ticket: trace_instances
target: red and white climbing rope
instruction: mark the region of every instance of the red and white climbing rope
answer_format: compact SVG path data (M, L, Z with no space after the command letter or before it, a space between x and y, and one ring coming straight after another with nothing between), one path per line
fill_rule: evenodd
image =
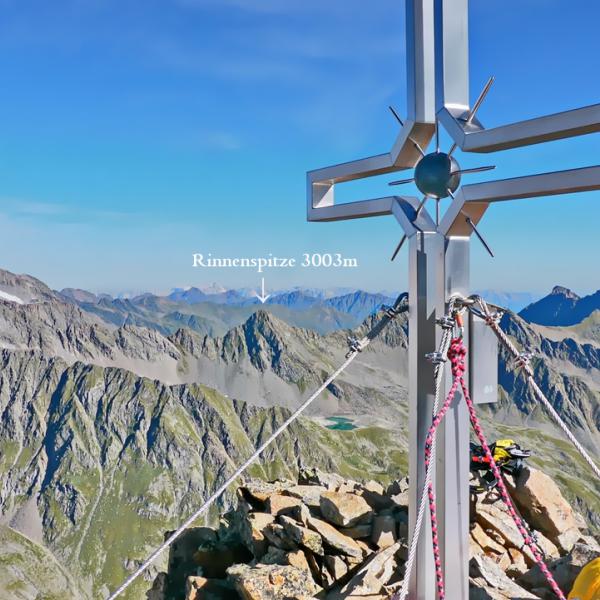
M434 418L426 440L425 453L425 463L428 468L431 462L431 446L436 435L438 428L451 405L456 393L460 387L468 409L472 426L489 463L492 471L497 480L501 496L515 525L522 536L525 544L530 550L535 561L559 600L566 600L565 596L554 579L544 561L543 555L536 542L530 534L525 524L517 512L504 482L502 475L486 440L464 379L466 350L462 337L452 339L448 354L451 364L453 382L443 407ZM444 577L438 540L436 497L433 482L429 481L427 490L431 517L431 522L436 581L439 600L445 600Z
M437 431L452 403L458 390L465 369L464 358L466 351L461 338L454 338L451 342L448 357L451 361L453 381L445 401L439 413L435 415L427 435L425 445L425 465L428 470L435 458L432 454L432 448L435 442ZM437 589L439 600L445 600L445 591L443 569L439 545L435 487L430 479L427 488L427 492L431 521L432 541Z
M451 362L453 377L453 385L451 390L455 392L459 384L467 405L472 426L492 471L498 482L498 486L502 500L505 504L512 519L523 538L525 544L530 550L534 559L556 596L561 600L566 600L566 597L558 585L544 561L543 554L516 509L507 488L502 475L487 442L474 408L474 405L464 378L466 350L462 338L456 338L452 343L449 354ZM438 575L438 590L442 589L439 593L439 600L444 600L445 596L443 592L443 574L440 569L441 580ZM431 512L435 514L435 495L430 505ZM432 528L434 519L432 516Z
M406 600L409 592L409 588L428 502L427 491L433 479L433 467L435 463L436 449L436 439L434 435L430 445L429 453L431 458L426 467L424 483L419 500L418 511L413 531L406 564L405 565L405 574L402 586L399 592L393 596L393 600ZM437 354L439 358L435 367L435 393L432 411L433 419L438 415L442 385L444 376L445 358L448 352L452 338L453 326L453 320L452 316L456 299L451 297L446 316L440 321L443 330Z
M477 299L487 324L495 333L499 340L505 347L513 357L526 375L527 382L538 400L542 403L550 415L561 429L593 471L600 480L600 469L554 408L537 383L534 378L534 372L527 356L520 353L514 344L503 330L501 329L497 320L490 310L487 304L482 298L478 297Z

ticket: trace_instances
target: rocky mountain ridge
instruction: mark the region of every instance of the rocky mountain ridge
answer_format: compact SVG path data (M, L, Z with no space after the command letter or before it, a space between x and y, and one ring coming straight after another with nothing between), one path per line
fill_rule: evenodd
M357 482L315 469L301 470L297 480L278 480L270 483L248 480L237 489L237 506L222 517L218 528L200 527L189 529L171 547L168 570L158 574L146 595L149 600L217 600L222 599L273 600L314 598L332 600L344 598L384 600L393 596L402 586L408 552L408 479L396 480L385 486L375 481ZM470 559L470 598L493 600L550 599L554 597L529 548L524 547L521 535L494 490L478 494L471 508ZM569 505L554 482L541 471L529 467L515 478L507 477L513 500L524 517L559 586L568 594L581 566L600 555L600 544L588 531L584 520Z
M101 366L125 368L139 375L158 379L168 384L201 382L217 389L224 394L262 405L297 406L306 390L317 385L325 373L341 362L346 351L346 332L334 332L324 336L312 331L289 326L269 313L260 311L221 337L200 335L184 327L168 337L152 329L128 325L117 328L108 326L72 303L53 301L24 305L0 301L0 346L10 349L35 349L47 356L58 356L71 363L78 360ZM501 324L524 349L533 350L536 369L545 389L565 418L589 443L598 444L600 376L600 342L582 341L563 332L560 336L509 313ZM328 400L316 406L326 414L349 412L366 415L375 402L382 414L396 418L406 412L394 399L406 396L407 329L406 318L390 325L383 338L361 356L355 369L341 380ZM504 392L501 403L489 408L508 422L519 422L525 416L527 422L546 425L547 421L506 355L501 354L500 382Z
M61 358L70 364L79 361L104 367L124 368L140 376L153 378L168 384L200 382L219 389L222 393L261 405L297 406L306 390L320 383L324 373L342 360L347 348L345 332L334 332L324 337L310 330L293 327L264 311L256 311L242 324L231 329L223 337L203 335L182 327L169 337L153 329L128 324L120 327L109 326L96 316L63 299L21 305L0 300L0 348L41 352L44 356ZM366 407L365 389L376 373L398 386L400 376L377 365L376 354L368 352L358 362L357 376L342 383L346 394L336 396L329 413L349 410L354 402ZM406 350L405 321L398 326L393 325L382 340L373 345L378 352L396 348L401 356ZM392 408L394 393L377 392L372 384L373 397Z
M35 352L1 351L0 362L0 524L47 550L79 584L77 598L103 597L159 539L167 524L174 526L218 486L290 413L280 408L263 409L223 397L214 390L200 385L168 386L119 369L76 363L70 367L60 358L46 358ZM354 432L334 432L303 418L290 428L251 471L257 477L290 477L304 461L356 476L367 471L375 476L399 470L405 462L404 442L392 432L371 427ZM11 572L0 569L0 590Z

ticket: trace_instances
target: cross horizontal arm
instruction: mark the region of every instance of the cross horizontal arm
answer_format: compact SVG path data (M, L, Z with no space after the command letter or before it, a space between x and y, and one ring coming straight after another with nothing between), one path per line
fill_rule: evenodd
M361 179L398 171L414 167L421 155L419 149L428 145L434 133L435 127L434 123L416 123L406 120L393 147L389 153L374 156L314 170L307 173L307 221L328 221L391 214L391 204L382 213L382 201L388 198L378 199L335 205L334 186L338 183Z
M332 204L314 209L309 208L308 217L308 221L328 221L347 220L359 218L370 217L383 216L392 214L392 207L396 197L390 197L379 198L339 204Z
M458 146L465 152L485 153L503 150L582 135L600 131L600 104L562 112L492 128L485 129L476 120L468 124L463 110L446 107L439 111L438 117Z
M471 234L472 230L467 221L468 216L476 226L487 209L490 203L511 200L600 190L600 165L581 168L467 185L463 186L459 191L440 224L440 231L449 236L467 236Z
M600 189L600 166L587 167L507 179L473 184L463 186L463 192L466 202L494 202L510 200L582 192Z
M398 167L394 164L390 153L387 153L351 161L310 171L309 175L314 183L326 183L331 184L340 183L387 173L399 170L401 168L410 168L408 167Z

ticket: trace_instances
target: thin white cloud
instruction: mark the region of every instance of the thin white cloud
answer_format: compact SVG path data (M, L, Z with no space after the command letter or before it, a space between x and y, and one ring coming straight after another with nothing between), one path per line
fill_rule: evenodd
M14 199L3 199L2 201L11 211L14 214L25 216L52 216L64 214L68 211L65 206L61 204L49 202L42 202Z
M89 208L83 204L79 206L73 206L65 203L34 201L26 199L2 198L0 202L4 209L3 217L16 221L47 222L51 221L60 224L70 225L77 224L95 223L99 220L116 222L139 219L140 215L129 212Z
M223 131L214 131L212 132L208 132L201 134L200 139L201 143L208 148L227 151L235 151L242 148L242 143L238 136L229 132Z
M384 12L391 10L397 4L397 0L379 0L379 2L367 4L362 0L172 0L179 6L196 9L209 9L220 8L226 10L236 9L249 13L268 15L282 15L289 16L313 14L320 17L341 18L347 18L359 11L363 11L378 17Z

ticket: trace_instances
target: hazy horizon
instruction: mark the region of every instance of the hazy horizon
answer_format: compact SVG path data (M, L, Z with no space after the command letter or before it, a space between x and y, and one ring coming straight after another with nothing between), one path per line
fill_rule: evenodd
M210 288L221 288L225 291L245 291L250 294L254 291L260 291L261 283L257 285L227 285L217 280L198 281L187 284L164 287L135 288L129 287L85 287L75 284L57 286L39 276L34 273L17 273L10 269L4 269L18 275L25 274L35 277L56 291L67 289L83 290L98 295L107 294L117 298L129 298L148 293L160 296L166 296L176 291L196 288L206 291ZM266 284L266 291L270 294L283 293L295 290L317 290L323 292L365 291L371 293L379 293L387 295L393 295L404 291L407 287L370 287L359 285L297 285L276 287ZM600 289L600 285L596 288L579 289L557 281L546 289L536 290L524 290L493 288L473 288L473 293L491 293L513 295L526 295L536 298L540 298L550 293L555 286L560 286L568 288L580 296L592 294Z

